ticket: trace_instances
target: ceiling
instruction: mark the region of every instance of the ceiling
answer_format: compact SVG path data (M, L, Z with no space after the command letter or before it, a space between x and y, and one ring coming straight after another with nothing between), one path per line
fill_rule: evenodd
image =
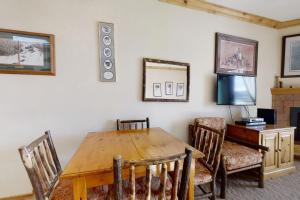
M285 21L300 18L300 0L205 0L208 2L216 4L230 8L236 9L241 11L250 13L281 21Z

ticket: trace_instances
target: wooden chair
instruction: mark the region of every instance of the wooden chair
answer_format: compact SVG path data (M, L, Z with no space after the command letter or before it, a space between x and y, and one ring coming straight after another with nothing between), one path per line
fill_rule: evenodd
M73 188L72 181L59 181L59 177L62 172L61 166L59 161L57 155L51 136L50 131L46 131L44 135L40 137L27 146L19 147L19 152L22 160L31 182L36 200L48 200L50 199L55 200L73 200ZM107 187L107 191L109 186L101 186L95 189L97 190L88 190L88 196L93 197L104 197L108 192L104 190Z
M264 185L264 179L263 174L265 158L265 152L268 151L268 147L263 146L239 140L238 139L229 137L225 135L224 143L222 148L220 169L221 179L221 198L226 198L227 180L227 175L232 174L239 172L252 169L256 169L258 173L258 186L263 189ZM226 123L225 119L216 117L203 117L195 119L195 124L201 124L217 129L217 130L226 129Z
M215 191L216 193L216 177L219 167L221 151L222 145L224 140L225 130L220 131L215 129L204 126L198 123L195 123L193 133L193 146L197 149L205 154L205 157L200 159L196 161L195 178L194 184L199 187L203 194L195 195L195 198L205 198L210 197L210 199L215 200L216 196ZM210 191L205 190L203 186L209 184L210 188Z
M150 125L149 118L145 118L147 119L131 120L119 120L118 118L117 123L117 130L127 130L137 129L141 129L145 128L143 127L150 128Z
M115 156L113 161L114 163L114 188L115 200L122 200L128 198L132 200L139 199L144 199L149 200L153 198L156 199L163 200L167 199L166 189L167 175L168 177L167 168L167 164L174 161L174 171L172 179L171 200L185 200L187 196L188 184L189 177L190 173L190 169L192 158L192 150L186 148L185 153L165 158L149 160L125 161L123 163L121 156ZM151 194L151 185L153 184L152 179L153 178L150 167L153 165L161 165L159 192L158 194ZM135 168L142 166L146 167L146 177L142 187L145 191L137 192L136 189ZM126 194L123 188L122 171L122 166L129 169L129 194ZM183 169L182 174L180 180L180 161L184 159L183 165Z

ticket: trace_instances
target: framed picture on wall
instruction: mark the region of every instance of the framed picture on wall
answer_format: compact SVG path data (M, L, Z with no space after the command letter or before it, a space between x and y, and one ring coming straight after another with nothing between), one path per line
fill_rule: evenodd
M153 97L162 97L161 83L153 83Z
M285 78L292 77L300 77L300 34L295 35L283 36L282 49L282 60L281 77L287 77Z
M177 83L176 94L176 96L180 97L178 96L184 96L184 83Z
M173 82L165 82L165 94L168 95L173 95Z
M114 23L100 22L99 24L99 28L100 54L100 80L103 82L116 82L116 73L115 56L114 27Z
M144 58L143 61L143 101L149 101L172 102L189 102L189 95L190 73L190 65L187 63L178 62L161 60L156 59Z
M253 40L220 33L216 33L215 61L215 73L220 74L232 74L250 76L257 76L257 68L258 46L258 41Z
M54 35L50 34L36 33L20 31L4 29L0 29L0 73L9 74L19 74L42 75L55 75L54 42Z

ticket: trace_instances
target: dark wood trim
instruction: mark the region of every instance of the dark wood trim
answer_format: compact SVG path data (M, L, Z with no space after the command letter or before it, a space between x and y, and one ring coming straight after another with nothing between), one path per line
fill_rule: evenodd
M259 42L255 40L244 38L226 34L220 33L217 32L215 35L215 67L214 72L218 74L228 74L232 75L249 76L257 76L257 72L258 54L258 48ZM255 46L254 68L254 72L252 73L244 74L246 73L234 73L230 72L222 71L219 70L220 66L219 64L220 62L220 56L221 40L225 40L229 41L236 42L244 44L253 45Z
M289 78L300 77L300 73L299 75L284 75L285 61L286 45L286 40L287 38L296 37L300 36L300 34L295 34L291 35L283 36L282 41L282 52L281 57L282 55L281 60L281 77L284 78Z
M33 32L23 31L8 29L1 29L0 27L0 32L11 33L16 34L20 34L24 35L33 36L45 37L49 38L50 48L50 66L51 70L49 71L42 71L26 70L6 69L0 69L0 74L13 74L32 75L45 75L54 76L56 75L55 58L55 35L51 34L39 33ZM24 65L19 65L22 66Z
M117 128L118 132L120 130L126 130L139 129L150 128L150 119L148 117L145 119L128 120L123 120L117 119ZM146 126L143 125L145 124ZM139 125L141 126L138 126Z
M189 102L190 86L190 64L188 63L172 61L156 59L148 58L144 58L143 61L143 87L142 100L148 102ZM150 98L146 98L146 62L150 62L166 64L170 64L174 65L185 66L187 69L187 76L186 95L186 99L164 99Z
M122 157L119 155L118 155L113 158L114 179L114 183L115 197L116 200L122 200L123 198L122 181Z

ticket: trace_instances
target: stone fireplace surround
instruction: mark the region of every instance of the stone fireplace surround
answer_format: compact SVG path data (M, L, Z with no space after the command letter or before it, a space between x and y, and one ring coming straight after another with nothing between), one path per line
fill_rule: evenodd
M272 108L277 110L277 124L284 126L290 126L290 111L291 107L300 107L300 87L299 90L299 94L293 94L293 89L290 94L288 93L279 93L282 88L275 88L277 89L272 89ZM287 89L283 90L286 92ZM276 93L273 91L276 90Z
M292 107L299 107L300 109L300 88L273 88L271 89L272 97L272 108L277 110L277 124L283 126L290 126L291 110ZM300 140L296 141L295 142L295 154L296 156L300 156Z

